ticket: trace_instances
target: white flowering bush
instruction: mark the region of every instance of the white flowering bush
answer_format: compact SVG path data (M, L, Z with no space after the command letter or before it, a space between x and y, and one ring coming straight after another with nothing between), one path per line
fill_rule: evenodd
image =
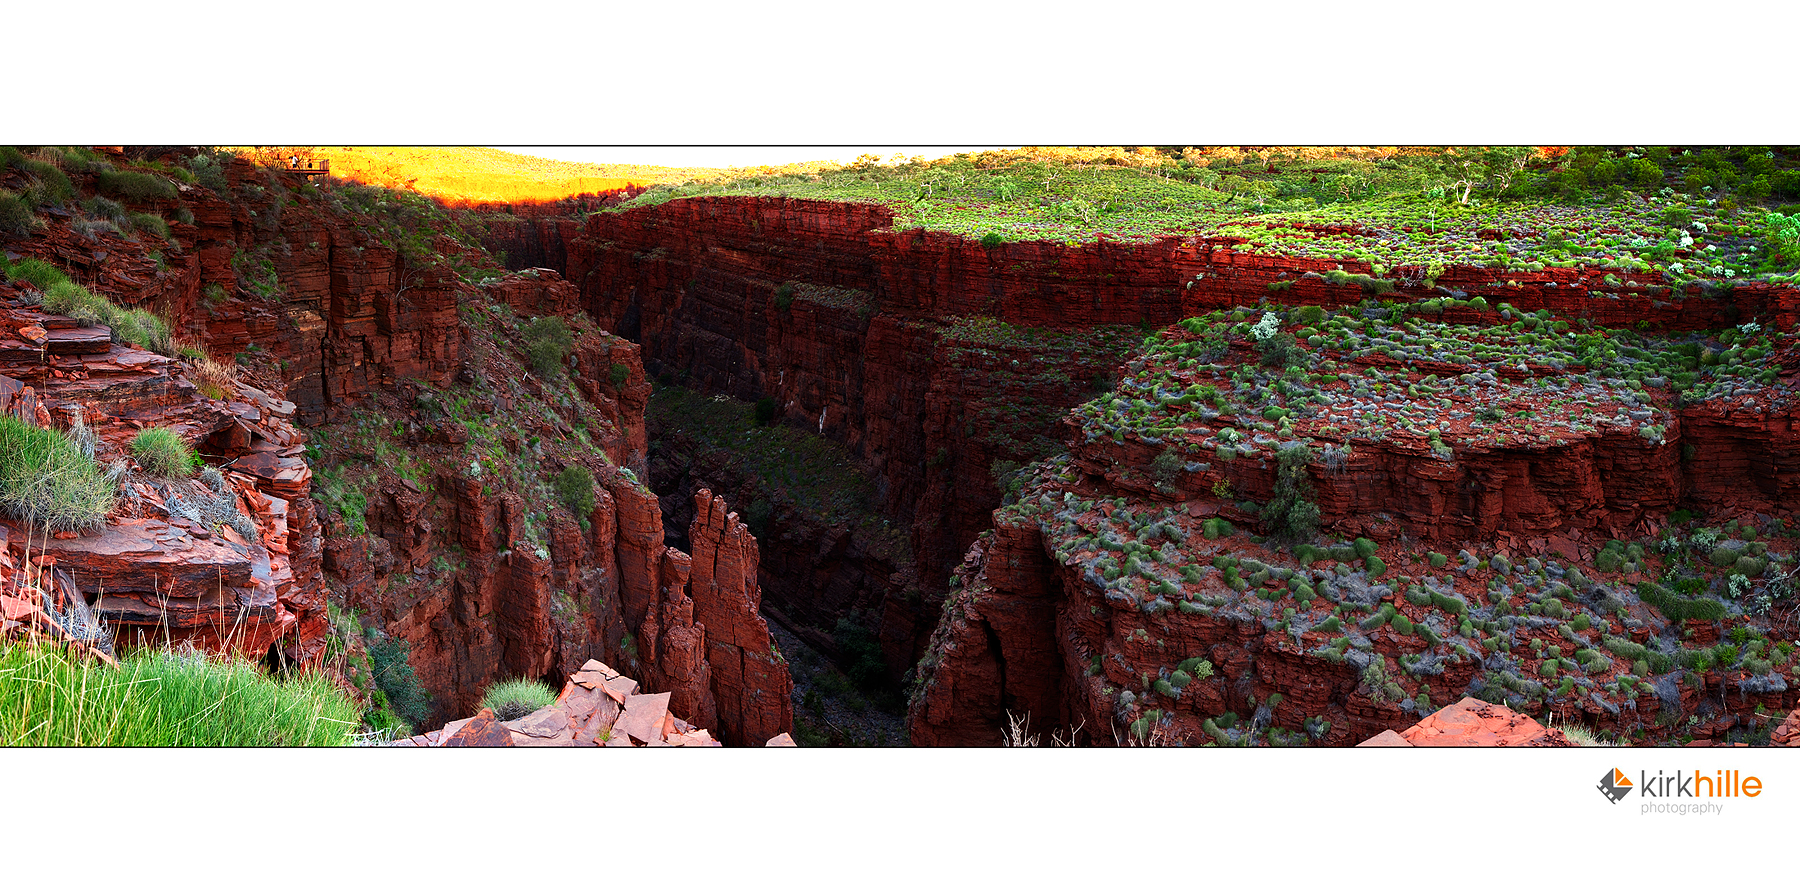
M1260 320L1250 328L1250 334L1259 342L1265 341L1274 335L1279 327L1279 320L1276 313L1265 311Z

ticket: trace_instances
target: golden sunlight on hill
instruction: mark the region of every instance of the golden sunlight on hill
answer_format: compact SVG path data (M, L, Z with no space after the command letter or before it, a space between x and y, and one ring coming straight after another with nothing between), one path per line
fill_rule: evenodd
M624 165L601 165L558 161L479 147L260 147L258 155L269 154L271 164L294 153L307 160L328 160L333 176L388 188L405 188L450 201L481 202L549 201L587 193L605 192L635 185L644 186L692 176L674 169Z
M404 188L456 203L551 201L577 195L746 174L781 174L811 172L836 166L828 161L755 168L674 167L634 164L602 164L562 161L482 147L321 147L267 146L239 148L267 165L283 166L292 155L308 164L328 160L332 176L389 188Z

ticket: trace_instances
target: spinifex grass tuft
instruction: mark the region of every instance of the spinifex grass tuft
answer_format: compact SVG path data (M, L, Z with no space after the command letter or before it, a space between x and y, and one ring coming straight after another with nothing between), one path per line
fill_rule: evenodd
M535 680L516 679L495 684L486 691L481 702L481 708L493 710L497 718L503 721L518 719L555 702L555 694L543 682Z
M32 746L337 746L349 744L361 712L324 676L310 675L277 681L246 662L187 652L144 651L126 658L118 669L94 661L71 658L56 648L16 641L0 644L0 744Z
M184 477L192 472L192 454L180 435L168 428L155 427L142 430L131 442L132 453L146 472L161 477Z
M23 422L10 415L0 415L0 512L55 530L82 530L97 526L112 508L117 487L66 435Z

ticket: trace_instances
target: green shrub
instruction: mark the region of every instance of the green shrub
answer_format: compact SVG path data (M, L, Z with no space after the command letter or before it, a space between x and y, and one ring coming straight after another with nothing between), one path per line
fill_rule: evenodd
M215 192L224 193L228 188L228 182L224 173L222 161L214 154L203 151L186 160L186 167L192 173L199 184Z
M499 720L508 721L519 719L555 702L556 694L544 683L537 680L516 679L494 684L485 691L480 703L480 708L492 710Z
M999 233L989 232L981 237L980 243L984 248L991 249L997 248L1004 243L1004 239Z
M591 471L583 465L570 465L555 477L554 486L560 502L572 512L577 519L586 520L594 511L596 504L594 489L594 478Z
M177 191L172 183L155 175L146 172L111 169L99 173L96 181L99 188L106 193L123 197L132 201L173 201L177 196Z
M34 219L33 210L23 196L0 188L0 233L8 233L19 236L26 236L30 234Z
M1434 552L1428 552L1428 561L1431 567L1436 568L1443 568L1447 563L1447 556L1443 554Z
M1314 457L1311 449L1303 445L1295 445L1282 450L1277 454L1276 478L1272 498L1261 510L1261 519L1275 538L1291 542L1310 540L1317 534L1320 517L1319 508L1311 501L1313 494L1308 467Z
M393 711L416 727L428 717L431 707L431 695L420 682L409 662L410 648L407 641L372 630L372 640L368 647L374 680L386 697Z
M1304 352L1299 349L1295 338L1290 334L1283 332L1278 332L1257 342L1257 349L1261 357L1261 364L1266 367L1282 369L1294 364L1304 356Z
M0 509L13 517L54 530L87 530L98 526L113 507L117 487L67 435L32 425L7 414L0 416Z
M1226 519L1214 517L1206 520L1202 525L1202 532L1204 537L1209 540L1214 540L1227 536L1231 536L1235 531L1232 525Z
M1595 563L1596 569L1608 573L1617 573L1625 561L1623 553L1609 548L1603 550L1596 556Z
M1374 555L1378 548L1377 544L1372 540L1364 537L1357 537L1352 544L1354 555L1358 558L1366 559Z
M1372 578L1378 578L1382 576L1386 573L1387 567L1384 561L1377 556L1372 555L1365 559L1365 567Z
M1178 666L1178 671L1188 674L1193 678L1204 679L1213 675L1214 669L1210 661L1203 658L1195 657L1182 661Z
M1397 615L1392 618L1391 624L1395 630L1403 635L1411 635L1414 631L1414 625L1406 616Z
M559 373L565 364L566 358L575 346L573 336L566 322L558 316L535 319L524 331L531 364L540 377L550 377Z
M795 288L791 283L783 283L774 290L774 302L778 310L785 312L791 305L794 299Z
M1768 248L1773 264L1782 269L1793 269L1800 266L1800 214L1785 215L1778 213L1769 213L1764 220L1763 243Z
M615 389L622 388L629 379L630 370L629 367L622 363L614 363L610 365L609 374L609 380Z
M186 477L193 471L195 458L179 434L169 428L153 427L141 431L131 442L131 451L141 467L149 474L159 477Z
M325 676L310 674L276 680L243 661L146 649L124 658L116 668L72 658L57 649L0 641L0 745L45 747L259 747L348 745L360 711Z
M1148 474L1150 479L1160 491L1167 493L1172 492L1184 465L1181 453L1173 448L1162 451L1151 463Z
M773 423L776 417L778 406L776 400L770 396L759 399L754 406L754 417L758 425L768 425Z

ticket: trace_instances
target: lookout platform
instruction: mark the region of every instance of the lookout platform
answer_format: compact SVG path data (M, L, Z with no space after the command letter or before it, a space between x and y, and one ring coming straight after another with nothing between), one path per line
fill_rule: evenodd
M329 176L330 172L330 159L299 159L282 159L281 168L283 173L308 179Z

